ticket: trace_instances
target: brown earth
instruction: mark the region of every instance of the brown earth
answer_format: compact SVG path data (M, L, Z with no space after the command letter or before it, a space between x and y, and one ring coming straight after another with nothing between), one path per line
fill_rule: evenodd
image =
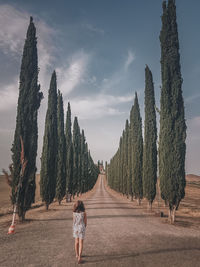
M83 264L86 266L149 266L187 266L198 267L200 260L200 229L193 225L183 225L179 224L171 225L165 222L166 218L160 218L153 216L155 214L146 211L146 204L144 200L142 206L137 206L135 201L131 202L126 198L107 187L104 176L100 174L97 184L93 190L81 196L85 204L88 217L88 224L84 243ZM7 235L7 230L10 222L2 219L11 215L2 216L0 222L0 241L1 245L0 254L0 266L63 266L77 266L76 259L74 253L74 241L72 235L72 207L73 203L65 203L64 200L61 206L56 203L51 204L49 212L44 211L44 207L30 210L27 214L27 221L24 225L16 224L16 233L13 235ZM177 213L178 217L178 221L182 219L182 215Z
M10 199L11 192L11 188L10 187L7 183L5 178L4 175L0 175L0 216L1 216L8 213L12 213L13 208L12 207ZM41 202L40 192L40 188L39 185L40 175L38 174L36 174L36 186L35 199L36 205L40 204L37 202Z

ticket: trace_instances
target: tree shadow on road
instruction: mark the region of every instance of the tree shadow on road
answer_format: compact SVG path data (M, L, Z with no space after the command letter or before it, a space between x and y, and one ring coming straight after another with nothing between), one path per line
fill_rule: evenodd
M120 209L124 210L127 209L134 210L135 208L136 207L131 208L133 207L118 207L120 206L116 207L114 206L112 207L96 207L92 208L92 207L87 208L87 210L94 210L109 209Z
M90 216L86 216L90 219L99 219L114 218L137 218L150 217L144 214L140 214L130 215L132 214L125 215L127 214L123 215L124 214L120 215L102 215Z
M117 261L130 258L134 258L140 256L145 256L159 254L166 254L172 252L174 253L186 251L200 251L200 247L192 247L188 248L182 247L184 248L172 248L160 249L152 250L141 252L130 253L124 254L114 254L108 255L110 254L92 255L84 255L84 259L83 263L94 263L110 261L117 260Z

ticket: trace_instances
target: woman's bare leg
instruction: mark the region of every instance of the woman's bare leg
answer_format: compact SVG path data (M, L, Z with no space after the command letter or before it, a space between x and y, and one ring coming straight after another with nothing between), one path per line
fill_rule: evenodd
M83 239L79 239L79 263L81 261L81 257L83 249Z
M79 238L75 238L75 248L76 256L78 259L79 255Z

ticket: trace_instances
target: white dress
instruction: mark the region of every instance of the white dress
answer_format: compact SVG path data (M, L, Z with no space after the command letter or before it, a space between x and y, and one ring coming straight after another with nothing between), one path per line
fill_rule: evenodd
M85 230L86 226L85 228L84 217L84 212L76 213L78 212L73 212L73 237L76 238L84 239L85 234Z

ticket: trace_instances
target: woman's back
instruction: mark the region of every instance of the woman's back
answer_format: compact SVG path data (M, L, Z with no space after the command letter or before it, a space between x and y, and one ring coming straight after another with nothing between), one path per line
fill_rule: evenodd
M78 212L80 213L76 212L73 212L74 220L74 226L85 226L84 221L84 212Z

